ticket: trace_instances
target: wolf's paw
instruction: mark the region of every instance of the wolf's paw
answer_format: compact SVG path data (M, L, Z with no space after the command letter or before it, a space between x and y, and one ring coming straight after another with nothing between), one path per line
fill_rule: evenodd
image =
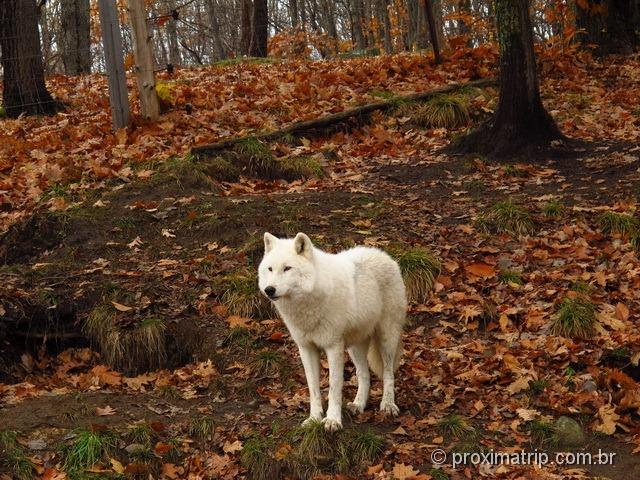
M400 411L396 404L394 402L386 401L383 400L380 405L380 411L382 411L385 415L396 416L398 415Z
M357 415L363 413L365 408L365 405L358 403L354 401L355 402L348 402L346 406L347 410L351 413L355 415Z
M341 421L331 418L327 417L322 420L322 422L327 432L335 432L342 429L342 425Z
M322 422L322 416L318 417L312 415L302 422L302 426L305 427L307 427L312 424Z

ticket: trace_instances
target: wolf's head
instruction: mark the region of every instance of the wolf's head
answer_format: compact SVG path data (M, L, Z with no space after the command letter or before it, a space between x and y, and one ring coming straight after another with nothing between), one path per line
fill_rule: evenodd
M279 239L267 232L264 236L265 254L259 266L259 287L262 293L274 302L281 298L292 298L301 297L313 290L315 282L314 253L314 248L308 236L303 233L298 233L294 239Z

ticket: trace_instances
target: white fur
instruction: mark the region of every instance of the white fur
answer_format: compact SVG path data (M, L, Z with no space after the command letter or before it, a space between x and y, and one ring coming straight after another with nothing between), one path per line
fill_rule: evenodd
M401 335L405 319L406 303L405 287L397 263L385 253L375 248L357 247L335 254L330 254L315 248L306 234L300 233L293 239L279 239L265 232L265 254L259 268L259 287L264 294L266 287L275 287L273 302L299 349L309 389L310 399L310 420L323 420L326 430L333 431L342 428L341 410L344 367L344 350L347 349L356 369L358 388L354 401L348 404L348 409L358 413L363 412L368 399L370 383L369 366L383 381L383 396L379 409L388 414L397 415L399 411L394 399L394 373L397 368L402 350ZM326 352L329 365L329 395L328 408L324 419L319 379L321 349Z

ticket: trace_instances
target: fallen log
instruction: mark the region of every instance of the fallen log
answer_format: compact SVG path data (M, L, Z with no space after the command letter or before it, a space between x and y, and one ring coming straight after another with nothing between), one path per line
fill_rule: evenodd
M498 79L493 78L489 79L482 79L460 84L452 84L424 92L420 92L404 96L400 96L389 100L372 103L352 108L333 114L326 115L312 120L296 122L272 132L229 138L215 143L200 145L192 147L191 153L196 156L201 155L210 155L230 148L250 137L265 142L270 142L288 135L295 135L307 131L329 127L353 118L363 117L375 111L385 111L394 107L400 102L409 102L424 101L436 95L443 94L470 87L481 88L498 85Z

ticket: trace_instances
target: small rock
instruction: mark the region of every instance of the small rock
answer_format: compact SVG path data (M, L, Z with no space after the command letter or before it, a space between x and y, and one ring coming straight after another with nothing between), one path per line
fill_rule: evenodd
M509 257L500 257L497 262L497 265L500 270L509 270L513 267L514 263L512 261Z
M33 439L35 440L31 440L27 443L27 447L31 450L45 450L47 447L47 442L42 439Z
M131 444L126 447L125 448L126 452L130 454L135 454L140 453L146 450L146 448L143 444L133 443L135 444Z
M586 380L588 381L585 381L580 390L584 392L594 392L598 389L596 383L591 380Z
M586 440L584 432L580 424L570 417L562 416L556 420L555 425L556 436L559 446L564 447L578 447L585 444Z

